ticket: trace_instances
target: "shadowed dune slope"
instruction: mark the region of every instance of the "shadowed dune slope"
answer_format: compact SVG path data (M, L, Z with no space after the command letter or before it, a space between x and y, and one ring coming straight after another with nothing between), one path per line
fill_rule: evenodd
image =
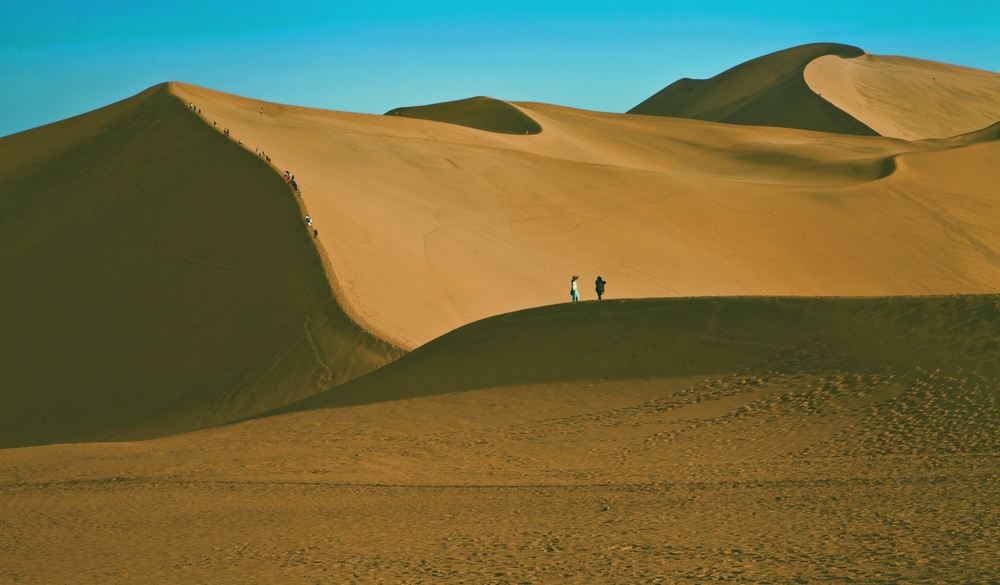
M680 79L630 110L634 114L690 118L735 124L786 127L858 135L877 135L876 131L815 93L806 82L803 73L812 60L825 56L854 57L865 54L860 48L828 43L817 43L786 49L748 61L707 80Z
M912 58L893 56L865 55L846 58L842 55L825 55L811 61L804 70L805 80L812 90L883 136L913 140L950 137L976 131L1000 123L1000 73L979 70Z
M574 386L632 380L684 379L752 371L759 374L778 364L822 371L832 368L852 371L883 367L900 373L947 362L949 368L969 367L1000 374L1000 296L975 296L866 298L742 297L643 299L552 305L489 318L462 327L424 345L391 364L354 381L277 410L284 412L388 401L485 388L570 384Z
M215 424L278 406L370 370L395 351L367 335L345 317L332 296L319 254L302 224L294 195L274 170L210 128L162 85L96 112L0 140L0 340L0 447L70 441L148 437Z
M466 99L429 105L397 108L386 113L387 116L397 116L449 123L492 132L510 134L536 134L542 131L541 126L529 116L512 104L491 98L480 96Z
M688 119L601 113L535 103L517 104L546 130L533 136L505 134L396 116L376 116L281 106L177 83L173 90L202 109L206 122L229 128L245 148L265 150L279 169L291 170L302 189L302 202L319 230L318 240L335 270L345 306L367 328L409 350L460 326L493 315L568 300L569 276L579 274L582 299L594 299L593 282L599 274L608 283L607 298L767 295L862 296L993 293L1000 289L1000 191L999 143L909 142L886 138L724 124Z

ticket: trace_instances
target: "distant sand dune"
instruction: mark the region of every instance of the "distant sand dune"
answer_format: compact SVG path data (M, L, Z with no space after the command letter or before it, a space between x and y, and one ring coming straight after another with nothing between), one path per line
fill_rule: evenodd
M746 62L707 80L681 79L632 109L630 113L691 118L738 124L785 127L864 135L874 134L908 140L950 137L979 130L1000 121L1000 74L940 63L903 57L868 55L858 48L825 43L805 45L777 52Z
M450 123L488 131L509 134L536 134L542 131L541 126L529 116L515 106L499 100L481 96L461 100L430 105L396 108L386 113L387 116L397 116Z
M860 48L828 43L816 43L783 50L757 58L732 68L708 80L683 79L675 82L630 110L629 113L661 116L682 117L736 124L783 127L862 135L875 135L877 132L829 101L817 96L803 77L803 72L813 60L822 57L855 57L865 54Z

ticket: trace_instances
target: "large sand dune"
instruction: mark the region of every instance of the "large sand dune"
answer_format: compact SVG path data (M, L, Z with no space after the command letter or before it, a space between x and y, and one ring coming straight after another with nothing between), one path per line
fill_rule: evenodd
M737 582L987 582L999 570L996 540L1000 425L998 332L1000 297L950 297L877 299L733 298L609 301L545 307L476 322L442 337L386 367L299 405L298 411L170 438L138 443L65 445L0 451L5 553L0 579L34 582L218 582L628 582L726 579Z
M180 84L175 92L203 109L205 119L229 128L249 148L263 149L279 168L293 172L343 292L343 302L366 328L402 347L412 348L461 325L491 315L568 300L569 276L582 275L584 298L595 298L590 286L599 274L607 281L610 298L721 295L869 295L997 292L1000 281L1000 240L994 226L1000 223L1000 168L991 163L1000 155L1000 144L982 136L970 146L821 133L775 128L767 129L671 118L606 114L532 103L515 104L543 128L532 136L495 133L453 124L391 116L374 117L266 104ZM976 170L962 176L947 170L954 163Z
M318 392L370 369L449 330L486 316L567 300L568 276L582 274L584 297L597 274L609 282L610 298L721 295L867 295L995 292L1000 282L997 155L1000 145L989 131L950 140L917 142L738 126L688 120L604 114L538 104L515 106L544 129L534 136L504 134L437 121L340 113L270 104L173 83L91 114L2 140L3 200L5 346L2 445L150 436L233 420ZM295 173L300 199L280 177L283 168ZM301 219L308 212L319 236L312 240Z
M207 125L163 85L100 111L0 140L0 324L0 447L66 441L132 438L166 434L231 420L283 404L363 373L387 361L394 350L363 332L337 307L319 255L303 223L294 195L277 173Z

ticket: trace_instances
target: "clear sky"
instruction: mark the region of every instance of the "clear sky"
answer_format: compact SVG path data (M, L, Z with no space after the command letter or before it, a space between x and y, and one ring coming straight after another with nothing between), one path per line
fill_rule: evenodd
M874 54L909 56L1000 72L1000 0L926 1L829 0L771 1L540 1L382 2L219 0L27 0L6 3L0 23L0 136L53 122L121 100L160 82L175 80L269 101L338 110L380 114L398 106L417 105L484 95L515 101L534 101L622 113L680 77L707 78L754 57L800 44L828 41L854 45Z

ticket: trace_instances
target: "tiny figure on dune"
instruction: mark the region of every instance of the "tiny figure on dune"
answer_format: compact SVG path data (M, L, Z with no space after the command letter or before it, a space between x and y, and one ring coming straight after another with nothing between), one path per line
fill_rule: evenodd
M313 235L314 237L318 237L318 230L314 229L313 231Z
M579 296L578 292L577 283L578 276L574 275L571 280L571 288L570 292L571 296L571 302L579 302Z
M595 289L599 300L601 300L605 289L606 280L605 282L600 276L598 276L595 283Z
M307 224L307 226L312 226L312 220L311 216L307 215L305 216L305 220Z

